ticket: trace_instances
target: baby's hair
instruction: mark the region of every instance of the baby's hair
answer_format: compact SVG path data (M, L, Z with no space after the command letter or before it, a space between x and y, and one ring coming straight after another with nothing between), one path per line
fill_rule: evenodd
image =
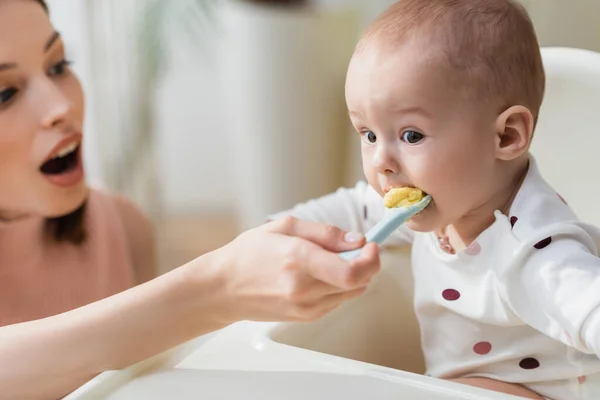
M499 113L513 105L522 105L528 108L537 122L545 88L545 75L539 46L533 25L525 9L511 0L401 0L391 6L368 27L357 46L356 53L366 51L371 46L392 48L407 40L414 39L435 57L439 57L454 74L448 79L460 86L461 93L467 94L469 100L497 103Z

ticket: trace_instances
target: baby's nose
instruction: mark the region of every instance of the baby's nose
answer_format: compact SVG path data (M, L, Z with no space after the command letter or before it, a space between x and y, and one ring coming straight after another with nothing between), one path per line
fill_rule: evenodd
M387 146L381 146L381 149L379 149L375 157L374 164L378 171L383 174L388 175L394 174L398 173L400 169L398 161L394 153L385 147Z

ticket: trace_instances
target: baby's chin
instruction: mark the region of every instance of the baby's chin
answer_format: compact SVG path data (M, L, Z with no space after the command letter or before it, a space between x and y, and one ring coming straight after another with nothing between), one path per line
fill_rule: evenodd
M405 226L414 231L419 232L432 232L439 229L439 220L437 211L434 204L432 204L419 213L414 216L405 223Z

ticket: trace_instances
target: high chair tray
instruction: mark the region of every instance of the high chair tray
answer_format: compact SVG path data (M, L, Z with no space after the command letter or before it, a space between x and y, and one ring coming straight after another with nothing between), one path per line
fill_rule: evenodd
M418 326L412 308L412 280L409 264L409 254L404 252L386 253L382 254L382 270L363 296L346 304L319 321L308 323L268 323L240 322L213 334L201 337L181 346L121 371L109 371L98 376L65 398L69 400L94 399L217 399L221 400L248 399L252 400L287 399L412 399L449 400L459 399L480 400L508 400L514 397L424 376Z
M419 387L404 385L391 381L365 376L356 376L343 374L288 371L204 371L179 369L163 372L159 372L147 377L143 377L126 385L114 394L110 399L128 399L141 398L149 400L168 399L190 400L205 399L247 399L276 400L334 399L341 398L345 400L362 400L372 398L380 400L417 399L442 400L455 398L450 391L446 393L425 390Z

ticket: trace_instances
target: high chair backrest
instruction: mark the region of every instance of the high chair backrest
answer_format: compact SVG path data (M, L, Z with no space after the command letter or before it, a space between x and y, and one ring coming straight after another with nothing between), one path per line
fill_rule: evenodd
M582 220L600 227L600 53L570 48L542 48L542 54L547 77L546 93L532 146L532 153L536 159L543 175L571 206Z

